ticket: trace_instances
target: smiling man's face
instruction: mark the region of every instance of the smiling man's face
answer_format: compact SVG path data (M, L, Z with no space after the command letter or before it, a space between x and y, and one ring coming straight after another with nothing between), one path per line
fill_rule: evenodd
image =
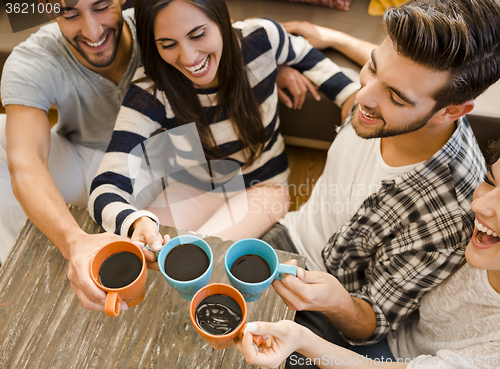
M379 47L373 51L371 60L364 66L360 74L361 89L357 96L357 104L352 119L352 125L358 135L363 138L389 137L412 132L424 127L434 117L436 102L432 95L447 83L449 76L447 72L437 72L416 63L409 59L398 54L391 40L387 37Z
M125 0L80 0L72 7L68 1L60 1L62 12L56 19L57 22L72 51L78 59L92 67L97 68L103 68L109 66L115 59L120 41L124 24L121 7Z

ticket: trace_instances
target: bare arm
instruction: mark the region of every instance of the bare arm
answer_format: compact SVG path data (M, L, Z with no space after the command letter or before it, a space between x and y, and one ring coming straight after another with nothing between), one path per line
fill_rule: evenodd
M311 45L318 49L324 49L329 47L337 50L361 66L365 64L369 61L371 52L377 45L361 40L342 32L328 28L315 25L306 21L293 21L281 23L287 32L294 34L299 34L305 37Z
M107 296L91 280L89 270L90 260L96 251L111 241L123 238L109 233L94 235L90 235L81 230L69 211L63 198L55 184L48 170L48 160L50 149L50 126L47 114L39 109L17 105L8 105L6 109L7 117L6 131L8 164L11 175L12 188L15 195L29 218L55 245L61 252L64 257L70 261L68 272L68 277L72 287L85 308L93 310L104 311L104 307L101 301Z
M7 118L6 132L7 138L8 165L10 171L13 192L31 221L57 246L65 258L69 259L71 246L74 237L81 236L83 232L69 212L62 196L58 190L48 170L48 159L50 148L50 126L47 114L39 109L15 105L6 106Z

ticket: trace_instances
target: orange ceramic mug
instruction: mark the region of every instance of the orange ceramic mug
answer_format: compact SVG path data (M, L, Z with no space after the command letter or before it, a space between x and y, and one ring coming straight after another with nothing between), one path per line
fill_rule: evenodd
M147 267L146 260L143 253L140 248L133 243L128 241L115 241L103 247L94 257L91 262L90 271L91 276L94 282L99 288L107 293L105 305L105 312L108 317L116 317L120 314L121 300L125 301L129 307L137 306L145 297L147 274ZM106 259L119 252L129 252L135 254L142 262L142 267L140 273L133 282L123 287L117 288L110 288L105 286L101 283L99 274L102 265Z
M198 334L214 348L219 349L223 349L227 348L238 338L242 338L244 329L246 327L247 313L247 305L241 293L233 287L229 285L220 283L214 283L206 286L200 289L193 297L190 304L190 316L192 323ZM219 294L228 296L234 300L239 305L242 314L240 324L235 329L228 333L223 335L215 335L208 333L201 328L199 326L196 321L196 311L198 306L206 297ZM259 346L263 341L262 336L254 336L254 342Z

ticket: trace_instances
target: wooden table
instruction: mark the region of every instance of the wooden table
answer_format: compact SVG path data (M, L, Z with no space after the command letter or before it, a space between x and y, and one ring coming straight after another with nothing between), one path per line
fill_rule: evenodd
M106 317L104 313L85 310L71 288L66 276L68 263L56 248L29 220L23 229L7 262L0 269L0 368L18 369L27 368L33 369L134 368L251 368L234 346L224 350L215 350L198 336L189 319L189 303L181 298L166 282L159 272L148 270L146 299L139 305L119 314L117 318ZM294 313L287 308L273 288L268 288L257 302L249 303L249 320L277 321L283 319L293 319ZM213 237L205 237L214 252L214 268L210 283L219 282L228 283L223 264L224 253L232 242ZM89 233L98 233L103 231L91 218L86 210L76 207L70 207L71 212L82 229ZM296 257L302 267L305 263L305 257L278 251L280 262ZM179 234L189 234L172 228L162 227L161 233L173 237Z

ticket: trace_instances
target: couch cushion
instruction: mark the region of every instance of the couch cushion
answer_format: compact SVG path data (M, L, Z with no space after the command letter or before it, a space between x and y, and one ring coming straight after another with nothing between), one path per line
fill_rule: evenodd
M351 3L351 0L286 0L290 2L295 2L308 3L314 5L318 5L325 6L339 10L347 11L348 10Z

